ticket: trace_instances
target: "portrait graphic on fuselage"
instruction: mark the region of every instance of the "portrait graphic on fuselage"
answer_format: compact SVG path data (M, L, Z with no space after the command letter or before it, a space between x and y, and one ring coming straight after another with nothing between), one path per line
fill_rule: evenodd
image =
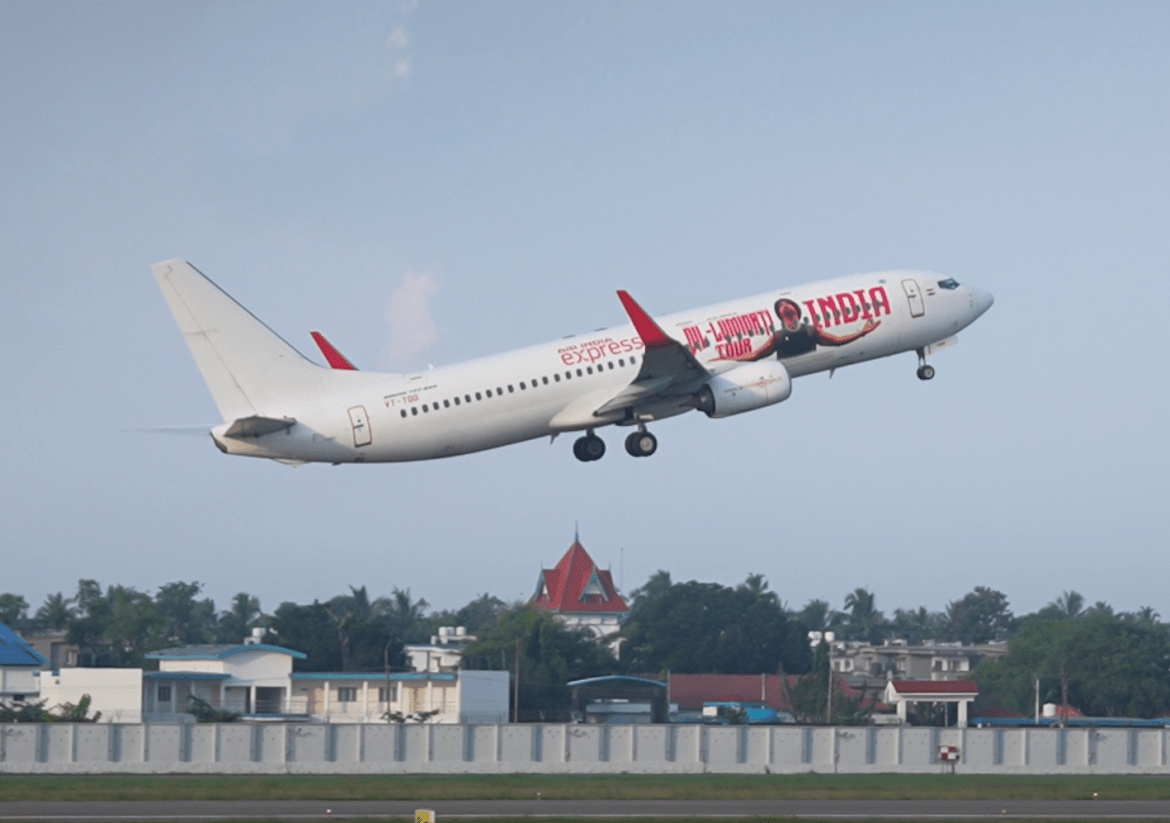
M789 298L779 298L774 305L774 312L779 321L779 328L757 349L742 355L716 358L746 362L758 361L774 355L782 360L814 352L818 346L842 346L864 337L879 327L882 321L873 318L884 306L875 299L872 306L863 300L864 314L855 308L852 316L842 320L841 311L830 299L829 304L821 309L825 311L824 320L813 312L813 322L804 319L801 304ZM829 312L833 312L839 323L847 323L864 317L866 321L862 327L855 331L838 335L827 331L825 327L830 323ZM885 309L888 314L888 301L883 300ZM814 301L806 301L812 306Z

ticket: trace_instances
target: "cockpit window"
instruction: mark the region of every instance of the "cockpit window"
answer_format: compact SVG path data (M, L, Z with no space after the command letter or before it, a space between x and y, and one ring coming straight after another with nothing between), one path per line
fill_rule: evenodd
M947 278L949 279L942 280L938 282L938 287L949 290L953 290L958 288L960 284L954 278Z

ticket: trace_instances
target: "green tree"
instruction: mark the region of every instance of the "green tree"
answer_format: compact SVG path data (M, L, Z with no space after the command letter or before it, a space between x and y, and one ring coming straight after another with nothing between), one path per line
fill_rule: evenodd
M23 596L4 592L0 597L0 622L14 629L22 627L27 621L28 604Z
M308 657L304 660L294 660L294 668L299 671L338 671L342 669L342 656L338 642L335 622L323 604L315 601L309 605L300 605L290 602L281 603L273 615L272 626L281 646L303 653Z
M219 614L216 631L216 643L242 643L262 617L262 613L259 599L244 592L240 592L233 597L231 608Z
M857 588L846 596L844 604L848 618L843 630L845 639L864 641L872 643L880 643L885 636L886 622L883 614L876 609L876 599L873 593L864 588Z
M948 604L946 612L946 639L969 643L980 643L995 639L1005 639L1011 632L1016 622L1009 608L1006 594L987 587L976 586L973 591Z
M59 630L64 629L68 626L69 622L75 615L72 605L72 598L65 598L63 594L59 592L47 596L45 602L37 611L34 617L34 622L37 626Z
M776 595L751 577L740 586L732 588L713 583L690 582L673 584L660 572L635 599L622 634L628 641L623 653L626 668L631 671L656 671L731 673L774 673L782 667L789 672L807 671L810 656L804 627L786 614Z
M983 662L975 673L985 705L995 702L1022 713L1032 713L1035 677L1040 677L1042 702L1062 703L1062 683L1067 685L1068 702L1090 716L1123 717L1159 717L1170 709L1170 638L1164 626L1145 624L1129 617L1097 612L1082 614L1080 608L1070 609L1045 609L1023 619L1012 639L1009 656L995 662Z
M207 598L196 600L203 586L200 582L173 582L160 587L154 600L161 618L161 635L166 644L200 644L213 642L216 631L216 614L214 602Z
M889 627L892 634L914 644L918 644L927 639L941 639L945 633L946 618L942 613L929 611L924 605L915 610L896 609Z
M388 621L390 633L404 643L422 643L428 641L430 636L430 628L426 618L426 609L430 604L424 599L413 600L409 588L404 590L395 588L385 609L386 617Z
M827 601L820 599L811 599L805 605L794 617L809 631L828 631L836 629L840 626L843 618L840 612L833 610Z

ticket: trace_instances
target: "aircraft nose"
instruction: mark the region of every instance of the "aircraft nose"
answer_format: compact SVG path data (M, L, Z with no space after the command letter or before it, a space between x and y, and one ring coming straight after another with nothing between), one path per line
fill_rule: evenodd
M983 289L976 287L970 287L976 312L976 316L982 315L991 307L994 302L994 296L989 292Z

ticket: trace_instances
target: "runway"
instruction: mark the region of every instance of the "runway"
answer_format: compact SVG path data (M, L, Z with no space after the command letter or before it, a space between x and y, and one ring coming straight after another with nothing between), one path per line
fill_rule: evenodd
M1120 801L1098 800L1047 801L929 800L635 800L550 801L528 800L393 801L274 801L270 800L188 801L11 801L0 804L0 820L104 821L265 819L270 820L316 820L364 818L410 819L417 808L433 809L439 822L445 818L538 817L587 817L610 818L641 817L752 817L835 820L887 819L892 820L1061 819L1170 820L1170 801Z

